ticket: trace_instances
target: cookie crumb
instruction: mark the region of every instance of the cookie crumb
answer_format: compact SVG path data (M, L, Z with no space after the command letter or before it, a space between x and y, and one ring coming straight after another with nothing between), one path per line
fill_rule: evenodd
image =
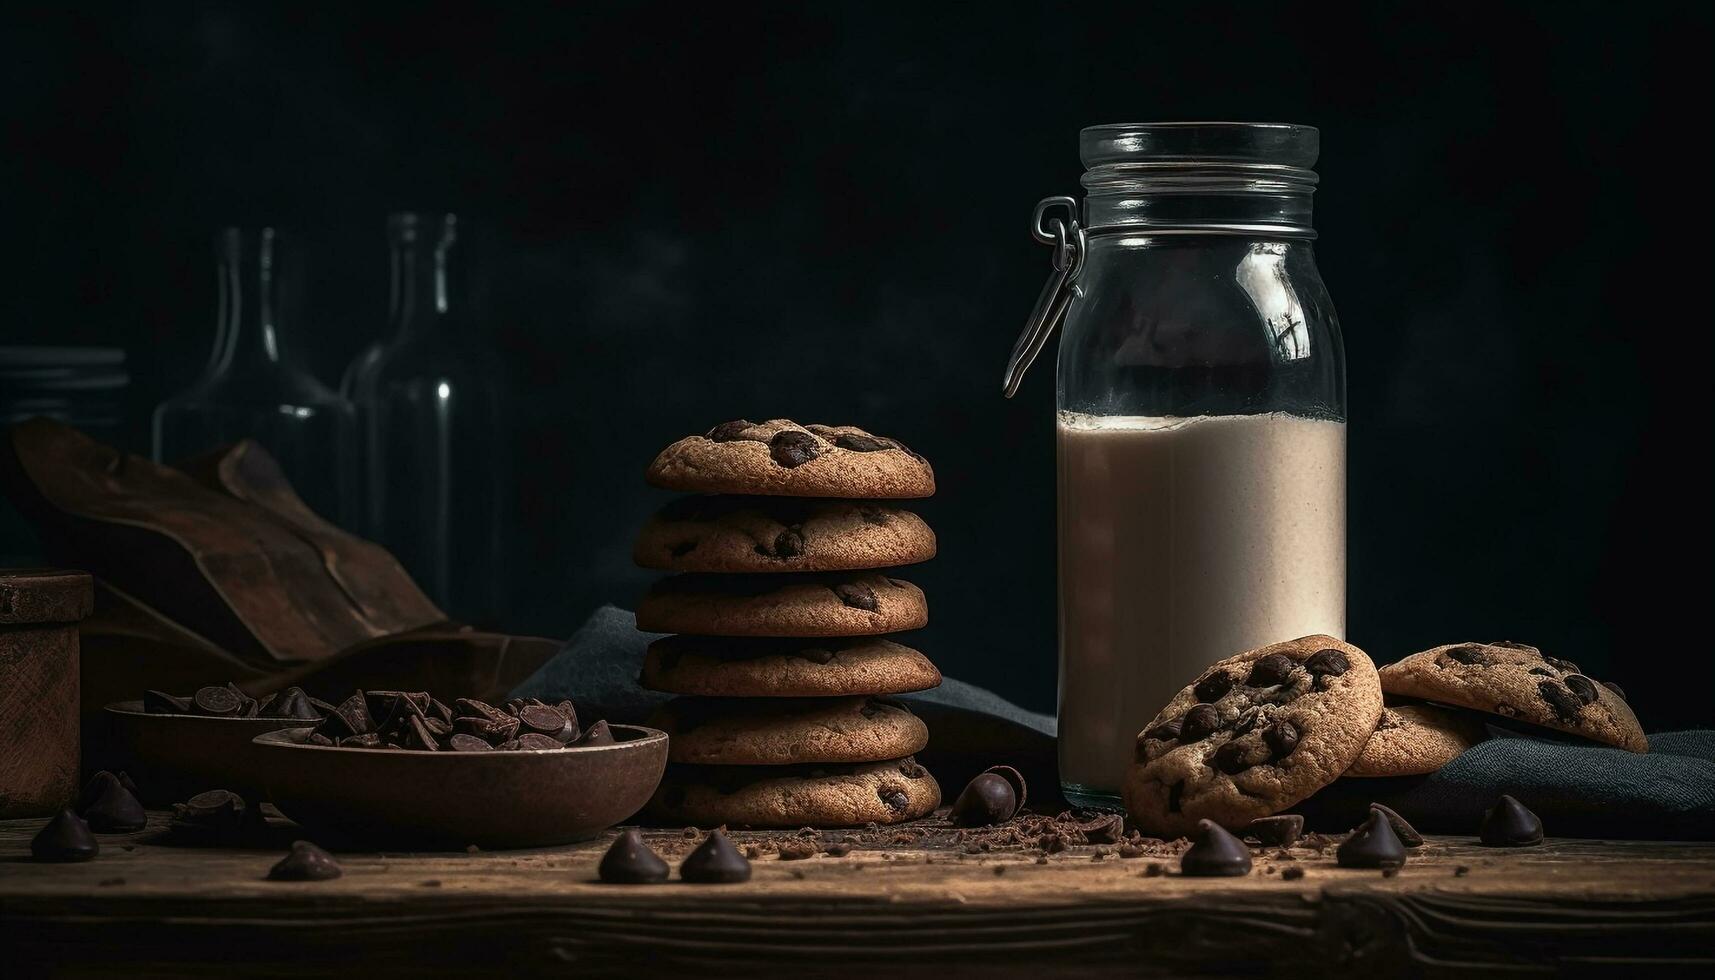
M1467 875L1471 869L1465 865L1457 865L1453 870L1453 875L1456 877L1462 877Z
M998 877L1004 875L1006 871L1006 865L995 865L993 871L994 875Z
M1283 880L1296 880L1304 878L1306 873L1302 867L1295 866L1286 868L1281 871L1280 875Z
M1049 863L1048 857L1044 854L1039 856L1035 859L1035 863L1041 865L1045 865Z
M1167 872L1167 865L1157 862L1151 862L1144 870L1142 874L1145 877L1159 877L1164 876Z
M1396 867L1382 868L1382 876L1385 878L1391 878L1396 876L1399 874L1400 868Z
M420 883L421 887L439 888L443 885L442 881L438 879L429 879Z

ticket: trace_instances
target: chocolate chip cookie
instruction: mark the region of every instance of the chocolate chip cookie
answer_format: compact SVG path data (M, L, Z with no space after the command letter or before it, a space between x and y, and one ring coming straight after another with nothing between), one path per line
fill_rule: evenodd
M645 655L639 681L647 689L681 694L728 697L825 697L906 693L939 686L941 674L923 653L883 638L780 639L671 636L652 642Z
M703 435L682 438L662 451L646 470L646 481L657 487L693 493L753 494L805 497L914 498L931 496L935 489L933 470L925 459L894 439L876 436L853 426L800 425L786 419L755 423L743 419L720 424Z
M747 699L680 697L658 708L647 723L668 733L670 762L709 765L786 765L816 763L859 763L901 758L919 752L928 742L927 726L898 701L882 697L790 699Z
M1430 705L1411 704L1384 707L1380 721L1357 759L1344 775L1375 777L1414 775L1434 772L1486 737L1481 719L1471 714Z
M1616 689L1585 676L1576 663L1547 656L1533 646L1505 641L1491 644L1467 642L1436 647L1410 656L1381 669L1382 688L1391 694L1424 699L1485 712L1565 732L1637 752L1648 752L1648 741L1630 707Z
M782 576L685 574L662 580L640 601L636 614L638 628L644 631L722 636L818 637L873 635L920 628L928 622L927 605L922 591L908 582L870 571Z
M716 496L691 496L672 502L648 520L634 546L634 560L642 567L679 572L744 573L873 569L918 563L935 557L936 535L915 513L872 501Z
M649 814L665 822L709 826L726 825L764 827L849 826L869 823L892 824L925 816L938 806L942 795L935 779L911 758L849 766L738 767L670 765L648 808Z
M1356 760L1379 720L1383 702L1376 670L1369 657L1353 645L1321 634L1266 646L1217 663L1179 693L1137 737L1134 760L1123 781L1123 799L1132 818L1145 832L1161 836L1189 835L1205 817L1235 831L1256 818L1284 810L1336 779Z

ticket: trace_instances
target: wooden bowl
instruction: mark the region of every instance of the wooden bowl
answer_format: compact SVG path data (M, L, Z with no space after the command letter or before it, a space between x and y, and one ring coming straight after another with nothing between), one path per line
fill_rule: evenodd
M286 729L257 736L259 772L270 801L288 817L330 840L383 846L463 849L470 844L489 849L545 846L588 839L639 811L656 789L666 766L668 735L642 726L612 725L615 744L546 750L464 753L304 745L309 728Z
M261 734L305 725L303 719L214 717L198 715L144 712L140 699L109 704L103 709L118 754L109 767L127 770L136 784L145 804L159 807L184 800L197 793L212 789L227 789L251 799L261 799L262 785L257 781L258 753L252 741Z

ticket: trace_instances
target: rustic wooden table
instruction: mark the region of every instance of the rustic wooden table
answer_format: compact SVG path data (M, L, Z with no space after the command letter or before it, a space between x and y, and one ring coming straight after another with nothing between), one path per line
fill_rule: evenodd
M41 820L0 822L0 974L278 974L346 976L489 972L533 964L578 975L1019 976L1308 974L1377 977L1482 973L1708 974L1715 969L1715 844L1558 840L1520 851L1485 849L1468 839L1432 838L1396 876L1336 868L1331 850L1260 851L1252 875L1239 879L1182 879L1171 857L1121 858L1112 847L1077 846L1046 856L1037 848L976 852L934 817L906 831L805 833L808 841L859 840L851 854L782 861L773 850L784 835L733 833L734 841L761 849L749 884L614 886L596 883L594 869L609 839L531 852L340 853L345 877L322 883L276 883L263 878L295 828L275 825L265 847L214 849L173 844L158 812L145 832L102 837L102 854L89 864L47 865L28 861L28 842ZM674 863L697 842L680 830L648 831L651 843Z

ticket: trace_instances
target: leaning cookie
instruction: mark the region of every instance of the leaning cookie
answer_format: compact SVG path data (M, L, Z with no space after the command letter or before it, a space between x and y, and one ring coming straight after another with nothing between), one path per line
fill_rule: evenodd
M1329 636L1315 635L1264 647L1218 662L1176 696L1137 737L1134 761L1124 777L1123 796L1129 814L1142 830L1160 836L1187 835L1205 818L1232 829L1293 806L1347 771L1362 751L1381 715L1382 696L1374 664L1359 648Z
M1418 775L1436 771L1486 737L1481 719L1468 713L1427 705L1384 706L1380 722L1346 776L1371 777Z
M693 496L674 501L652 516L643 528L634 546L634 560L642 567L679 572L758 573L886 568L926 561L936 556L936 537L926 523L914 513L871 501L719 496Z
M647 808L652 817L665 822L709 826L727 825L760 827L847 826L896 823L925 816L940 804L941 792L936 780L912 758L848 766L744 767L670 765Z
M646 481L654 486L691 493L751 494L808 497L915 498L933 495L935 488L933 470L925 459L898 442L851 426L799 425L788 420L779 419L758 423L742 420L723 423L703 435L681 438L661 452L646 470Z
M1495 644L1465 643L1445 645L1414 654L1381 669L1382 688L1389 694L1429 700L1480 711L1576 735L1636 752L1648 752L1648 741L1630 707L1616 689L1585 676L1575 663L1543 655L1536 647L1508 642Z
M859 763L901 758L922 750L928 743L928 727L900 702L881 697L790 699L745 699L680 697L656 709L647 723L669 734L669 762L711 765L786 765L816 763Z
M880 637L800 639L702 637L669 636L649 644L638 680L645 689L682 694L722 697L827 697L907 693L939 686L941 673L920 651Z
M640 602L636 613L637 627L643 631L720 636L808 637L876 635L920 628L928 622L927 602L921 590L908 582L877 573L852 572L781 576L687 574L660 580Z

